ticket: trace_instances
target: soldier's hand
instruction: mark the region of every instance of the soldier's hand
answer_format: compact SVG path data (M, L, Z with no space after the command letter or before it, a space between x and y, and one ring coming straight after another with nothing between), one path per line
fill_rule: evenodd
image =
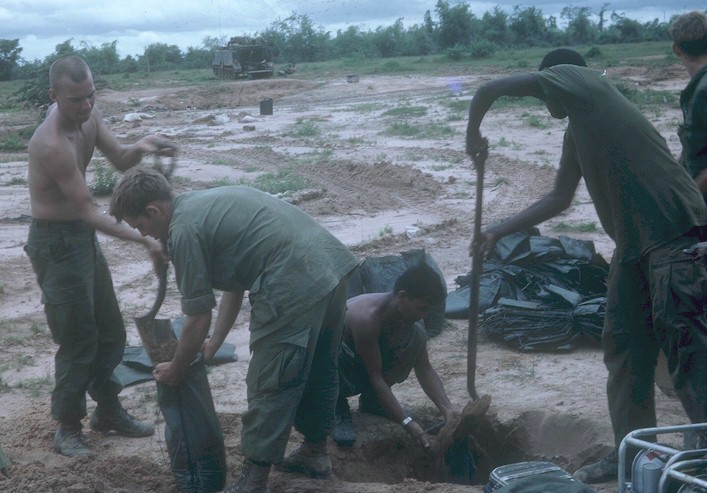
M406 429L411 437L417 441L422 447L424 451L428 451L430 448L430 442L428 436L418 423L412 421L406 425Z
M481 231L479 238L473 238L469 246L469 254L472 258L476 252L484 258L488 258L495 246L499 238L497 234L490 230Z

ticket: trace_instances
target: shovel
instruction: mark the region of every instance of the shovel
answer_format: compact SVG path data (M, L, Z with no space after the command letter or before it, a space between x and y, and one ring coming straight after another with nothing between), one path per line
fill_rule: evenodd
M135 321L140 337L153 365L157 365L158 363L171 361L176 350L178 342L172 327L171 320L167 319L154 319L163 302L166 292L167 270L167 264L163 264L160 268L158 273L159 283L158 294L152 309L145 315L141 317L136 317Z
M472 156L477 173L475 216L472 250L472 268L470 282L470 296L468 320L467 377L467 389L471 398L475 400L479 398L475 385L477 346L477 334L480 278L483 266L483 254L480 249L481 217L482 218L484 169L488 150Z

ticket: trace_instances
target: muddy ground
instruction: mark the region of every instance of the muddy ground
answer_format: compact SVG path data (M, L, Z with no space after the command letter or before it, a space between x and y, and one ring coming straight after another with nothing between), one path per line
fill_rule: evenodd
M363 77L351 84L344 74L321 80L277 79L122 92L101 89L97 101L113 131L127 143L155 131L172 137L180 146L175 185L179 190L201 189L286 172L307 179L307 189L288 198L313 216L362 258L424 248L443 270L449 291L456 289L455 278L470 271L467 251L473 224L475 172L463 153L467 103L485 75ZM331 448L335 478L316 482L278 472L272 475L272 492L480 492L491 467L524 460L549 460L570 471L605 454L613 444L604 391L606 372L599 347L589 343L569 353L521 353L480 336L476 388L491 397L491 407L476 436L483 449L474 485L456 485L425 476L423 457L398 424L355 413L360 439L352 449ZM155 436L137 440L86 432L88 443L99 453L95 459L67 459L51 451L55 428L49 409L54 352L31 267L22 249L28 229L29 210L26 183L26 153L0 155L0 444L13 462L10 479L0 476L0 490L16 492L175 492L153 381L129 387L121 395L129 412L157 424ZM551 119L542 106L505 104L486 116L482 129L492 144L485 180L483 223L498 221L532 203L551 187L565 123ZM236 345L237 362L211 368L209 378L217 412L225 434L230 483L241 469L240 417L246 408L244 379L248 363L248 301L227 340ZM127 242L101 237L128 329L128 345L141 345L132 317L145 313L154 301L156 282L144 250ZM441 334L429 341L429 355L453 403L461 410L469 400L466 377L467 321L448 320ZM586 191L582 188L565 214L539 226L542 235L564 235L593 241L598 252L609 259L613 245L600 228ZM608 70L610 75L637 87L679 91L687 77L678 65L659 70L627 67ZM441 416L413 377L393 389L403 405L424 423L433 425ZM681 113L674 109L647 110L647 115L664 135L674 153L680 150L675 131ZM657 391L659 425L687 423L678 401ZM172 278L160 318L179 318L179 296ZM31 123L34 115L0 114L3 129ZM589 233L558 232L557 224L581 225L594 222L597 230ZM259 115L259 101L273 98L273 115ZM617 491L614 482L596 487L599 492ZM142 121L124 122L127 113L140 113ZM109 198L97 197L96 205L104 211ZM289 449L302 439L293 432ZM88 182L96 175L90 167Z

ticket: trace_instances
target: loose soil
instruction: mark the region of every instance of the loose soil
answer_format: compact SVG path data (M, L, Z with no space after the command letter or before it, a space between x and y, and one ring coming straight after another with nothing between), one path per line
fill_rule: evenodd
M97 101L114 133L125 143L156 132L171 136L180 146L175 185L181 191L255 180L286 171L306 179L306 189L283 196L316 218L360 257L392 255L423 247L443 270L449 291L456 289L455 278L469 272L471 263L467 252L473 226L475 172L463 153L467 103L485 76L480 74L449 77L415 76L361 77L358 83L348 83L345 75L315 81L296 78L219 83L203 86L118 92L102 89ZM479 335L476 388L492 402L472 437L480 448L474 485L459 485L424 476L428 461L399 426L381 418L355 413L360 439L350 450L331 446L334 478L322 482L275 472L271 476L272 492L480 492L493 466L527 460L549 460L571 472L611 450L612 437L605 396L606 371L599 346L589 344L567 353L521 353ZM151 438L131 439L86 432L87 441L99 455L92 459L68 459L51 451L55 428L49 409L55 347L49 335L32 269L22 249L28 230L29 206L26 182L26 153L0 154L0 316L0 444L13 462L9 478L0 477L0 490L16 492L175 492L153 381L129 387L121 395L125 406L133 415L156 422L157 432ZM486 166L483 223L499 221L531 204L552 186L566 122L552 120L541 105L515 105L491 110L481 128L493 146ZM248 301L227 340L236 345L237 362L211 368L208 378L225 437L230 483L240 472L242 457L239 444L242 413L246 410L245 375L248 363ZM133 319L149 311L158 285L145 250L114 238L100 237L128 328L128 345L141 345ZM469 400L466 372L467 321L448 320L441 334L429 341L429 356L455 406L462 410ZM598 252L609 259L613 246L600 227L583 184L565 214L539 225L542 235L565 235L593 241ZM660 70L626 67L608 70L610 75L644 88L678 91L686 82L686 74L678 65ZM413 378L392 388L405 408L428 427L440 421L440 414ZM675 132L681 113L675 108L648 112L676 155L680 149ZM659 425L685 424L687 420L676 398L657 391L657 408ZM179 294L171 276L160 318L180 317ZM587 233L557 233L556 225L596 223L597 231ZM4 129L33 123L34 115L1 115ZM273 115L260 116L259 101L273 98ZM615 482L596 486L599 492L617 491ZM140 113L142 121L124 122L127 113ZM288 450L296 447L302 437L293 432ZM109 198L97 197L96 206L105 211ZM95 179L90 167L88 181Z

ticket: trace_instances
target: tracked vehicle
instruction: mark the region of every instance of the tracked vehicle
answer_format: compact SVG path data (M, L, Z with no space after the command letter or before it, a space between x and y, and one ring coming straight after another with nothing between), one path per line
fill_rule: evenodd
M272 52L270 48L262 43L262 40L243 36L237 36L231 38L226 46L214 52L212 67L215 77L223 79L251 79L272 77L274 70L272 59Z

